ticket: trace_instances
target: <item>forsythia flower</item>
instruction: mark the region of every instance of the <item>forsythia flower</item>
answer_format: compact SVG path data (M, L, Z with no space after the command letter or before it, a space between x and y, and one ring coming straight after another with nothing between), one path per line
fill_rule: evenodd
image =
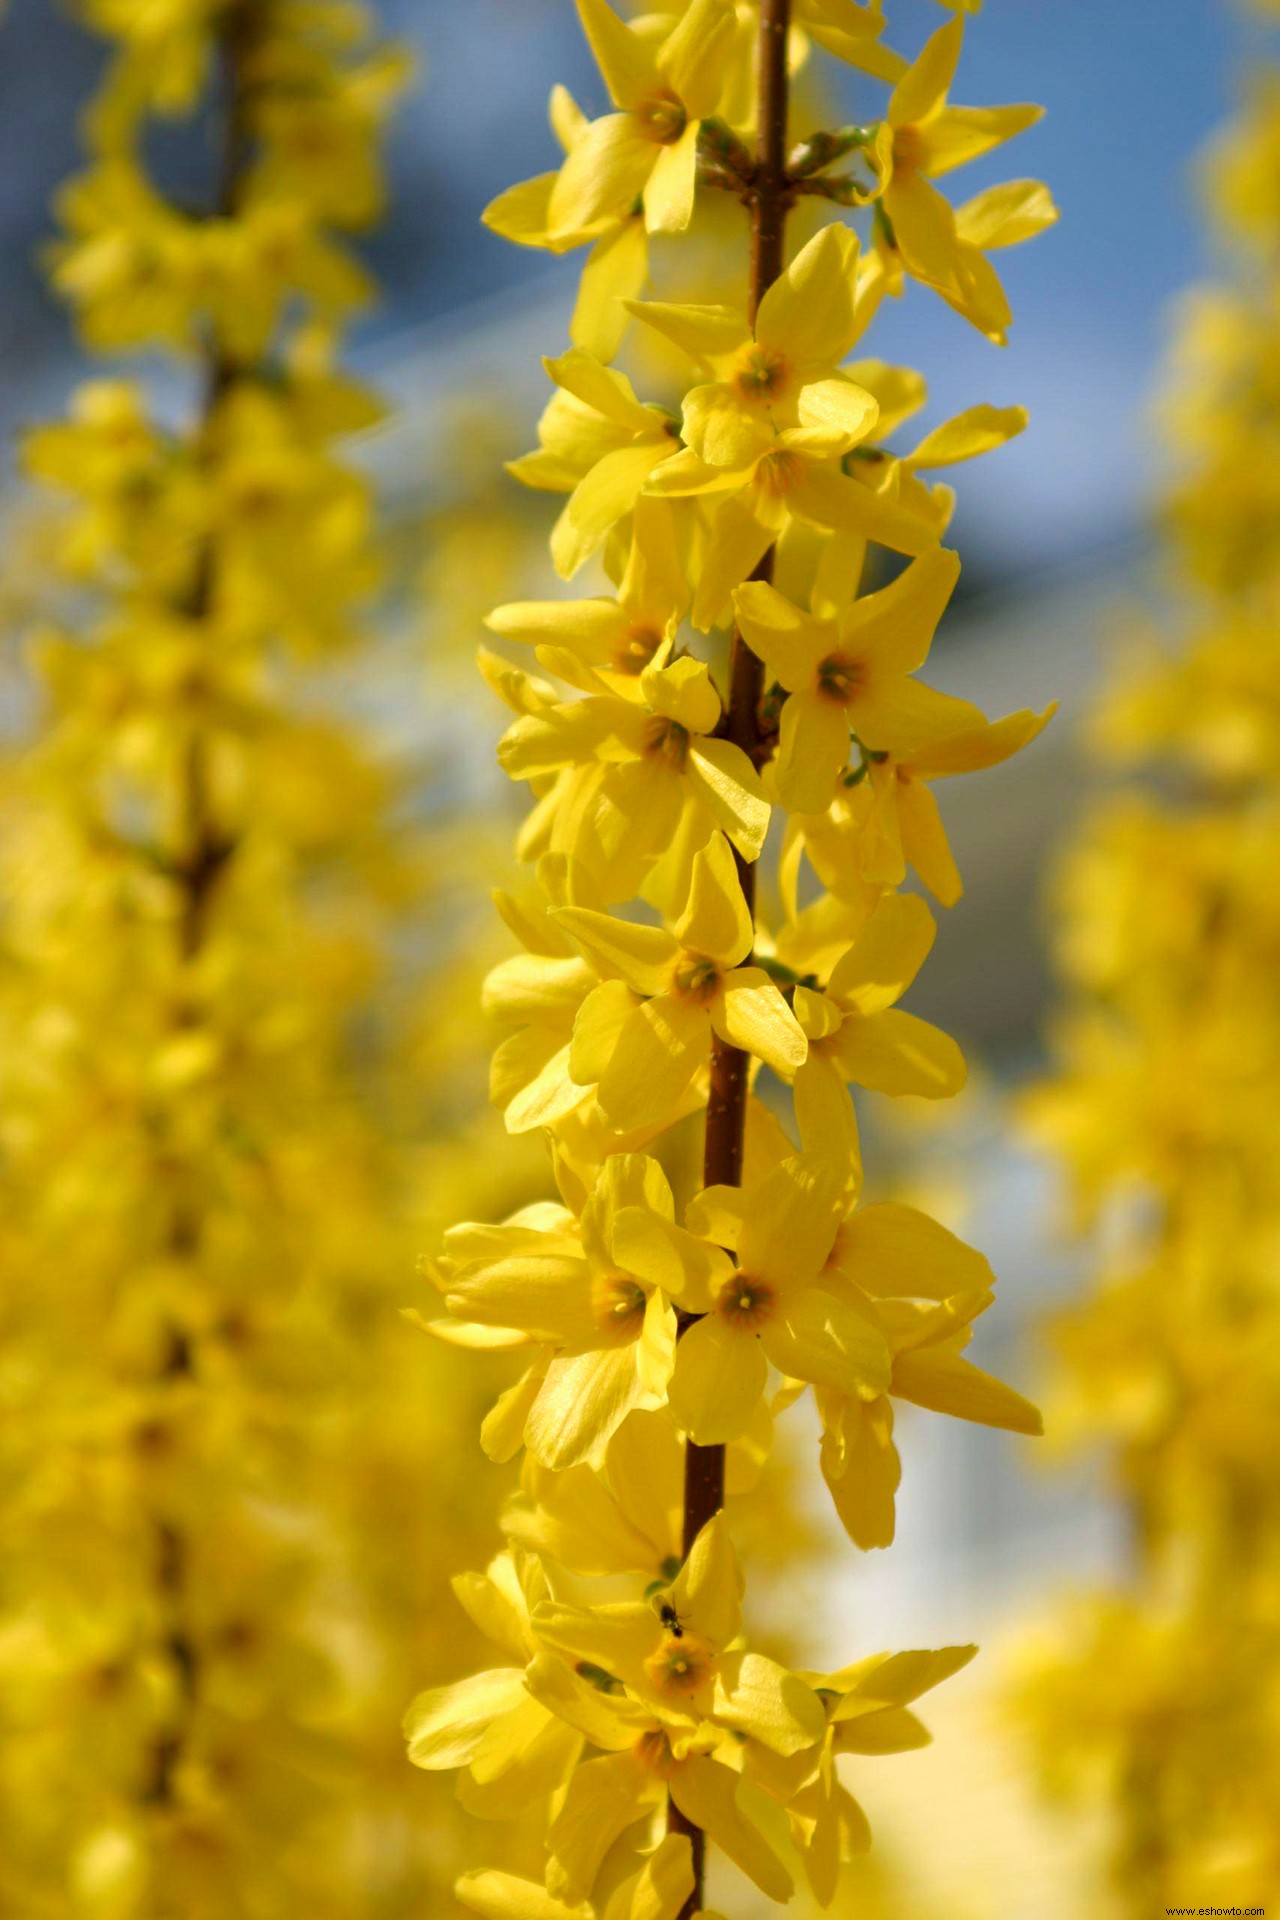
M1179 468L1166 504L1175 646L1149 646L1105 695L1096 742L1112 759L1151 765L1156 781L1101 805L1070 849L1054 899L1067 1004L1058 1028L1058 1068L1028 1101L1030 1126L1063 1163L1083 1225L1107 1221L1092 1278L1052 1322L1063 1430L1106 1458L1134 1547L1123 1588L1084 1599L1044 1649L1029 1650L1019 1688L1048 1788L1059 1798L1106 1797L1112 1875L1125 1912L1160 1911L1195 1885L1214 1905L1267 1907L1280 1899L1274 1804L1280 1788L1280 1643L1275 1632L1280 1416L1276 1085L1280 1043L1274 867L1280 851L1280 768L1275 731L1280 512L1273 481L1280 101L1274 69L1255 75L1245 109L1212 157L1207 186L1215 225L1243 255L1232 284L1200 294L1186 310L1170 374L1166 426Z
M536 448L510 466L519 481L566 498L550 542L563 581L593 568L588 597L500 605L486 623L500 645L534 649L539 679L486 647L480 668L511 714L498 760L534 797L515 847L537 881L497 896L519 950L489 973L484 999L501 1026L490 1091L510 1133L542 1129L559 1198L532 1198L499 1224L458 1225L426 1268L446 1307L429 1329L449 1345L509 1356L516 1369L480 1429L493 1460L523 1459L502 1516L510 1551L459 1595L511 1664L428 1692L409 1710L410 1758L427 1768L459 1767L463 1803L481 1814L523 1808L544 1844L543 1883L491 1868L463 1875L457 1898L473 1912L538 1920L716 1920L706 1904L706 1849L713 1845L772 1902L788 1901L800 1873L822 1906L839 1899L843 1867L871 1838L845 1769L928 1739L910 1703L966 1663L973 1648L881 1655L828 1675L793 1669L746 1638L734 1530L777 1496L774 1422L811 1389L821 1426L820 1470L850 1538L868 1549L891 1542L898 1477L893 1400L1025 1434L1040 1430L1035 1408L964 1355L995 1284L984 1258L913 1208L861 1204L862 1169L851 1085L939 1099L959 1090L966 1070L957 1042L901 1006L937 932L924 901L898 892L910 861L946 903L961 887L929 783L995 764L1032 740L1048 715L995 721L919 679L960 570L941 542L954 502L935 471L997 449L1026 425L1021 409L975 406L901 453L886 444L926 400L918 373L852 352L910 271L998 338L1009 318L983 250L1030 237L1054 216L1044 188L1016 182L953 212L932 181L1031 122L1033 109L954 109L945 100L962 41L958 18L911 64L881 41L882 11L839 0L669 0L626 26L603 0L577 8L617 111L590 122L561 89L551 107L563 164L502 194L484 217L522 245L592 250ZM716 293L741 282L740 259L675 297L635 297L666 262L647 236L700 230L699 200L727 192L749 209L755 232L746 303ZM819 47L890 89L882 122L788 143L789 88ZM632 320L690 371L651 404L611 363ZM869 249L839 215L787 260L784 221L800 192L838 208L874 205ZM776 839L781 923L765 935L755 899ZM783 1565L793 1528L765 1525ZM701 1182L689 1163L693 1126L702 1132ZM870 178L831 171L849 154Z

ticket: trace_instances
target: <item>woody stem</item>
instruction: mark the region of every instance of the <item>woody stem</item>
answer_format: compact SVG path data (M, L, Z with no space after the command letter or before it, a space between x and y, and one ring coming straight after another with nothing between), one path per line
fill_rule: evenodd
M792 199L786 164L789 81L787 55L792 0L760 0L758 150L751 192L751 246L748 311L753 326L761 299L783 271L786 216ZM713 1040L704 1152L704 1185L741 1185L748 1093L749 1055L717 1038ZM725 736L758 765L762 753L761 702L764 690L762 665L735 628L731 644L729 704ZM687 1556L699 1532L724 1504L725 1447L702 1447L691 1441L686 1444L682 1551ZM692 1845L695 1886L678 1919L688 1920L704 1906L705 1836L671 1801L668 1810L668 1831L687 1834ZM754 919L755 867L734 853L744 899ZM768 550L752 577L768 581L773 573L773 549ZM681 1334L693 1317L681 1316Z

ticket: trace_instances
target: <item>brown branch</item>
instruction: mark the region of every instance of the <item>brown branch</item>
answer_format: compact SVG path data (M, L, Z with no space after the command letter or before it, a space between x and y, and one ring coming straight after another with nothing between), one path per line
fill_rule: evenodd
M166 867L178 890L177 953L184 971L198 958L207 937L208 917L219 881L236 851L236 843L219 831L213 819L209 791L206 742L193 722L181 769L181 852ZM213 213L215 218L231 218L239 205L250 149L245 68L254 35L254 0L245 0L226 14L219 38L225 93L220 175ZM199 1700L199 1654L185 1621L188 1560L187 1541L163 1514L156 1521L156 1583L169 1621L163 1644L178 1673L180 1712L188 1716ZM172 1804L187 1738L180 1721L159 1734L151 1756L151 1774L142 1795L145 1804L161 1807ZM236 367L211 333L206 348L206 373L195 430L205 459L215 417L236 376ZM215 605L217 562L215 536L204 536L181 612L195 624L208 619ZM187 1331L174 1325L157 1377L171 1386L193 1375L195 1358ZM201 1223L184 1199L178 1198L169 1229L169 1247L176 1258L190 1259L200 1247ZM192 1018L184 990L177 1012L179 1026Z
M761 300L783 271L786 216L793 199L787 171L788 75L787 50L792 0L760 0L758 149L747 198L751 211L751 248L748 311L753 326ZM748 1092L749 1055L716 1039L713 1044L704 1154L704 1185L741 1184ZM760 708L764 692L763 666L735 629L731 645L730 698L724 734L758 764L764 747ZM682 1552L687 1556L699 1532L724 1504L725 1447L700 1447L690 1440L686 1445ZM706 1835L669 1802L668 1832L687 1834L692 1845L695 1886L678 1919L688 1920L704 1906ZM754 918L755 867L734 853L744 898ZM757 566L753 578L767 581L773 576L772 548ZM691 1324L691 1316L681 1316L681 1333Z

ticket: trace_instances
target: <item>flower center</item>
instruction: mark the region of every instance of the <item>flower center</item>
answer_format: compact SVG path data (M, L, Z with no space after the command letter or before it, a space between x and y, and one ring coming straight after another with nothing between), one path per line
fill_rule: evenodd
M678 1635L666 1634L657 1650L645 1663L646 1671L657 1693L675 1699L690 1699L714 1676L716 1664L715 1649L699 1637L686 1632Z
M753 345L745 354L733 378L733 384L742 398L750 403L766 403L777 396L787 380L788 364L782 355L770 352L758 345Z
M595 1279L592 1290L593 1317L601 1332L618 1340L619 1344L637 1339L643 1322L646 1306L646 1293L629 1275L613 1274Z
M865 668L863 663L848 656L837 653L828 656L819 663L817 670L817 692L832 704L847 705L865 684Z
M758 464L757 475L759 484L764 492L778 498L785 497L792 487L803 478L806 464L802 456L785 450L767 454Z
M734 1327L756 1332L771 1317L775 1302L775 1292L768 1283L738 1270L721 1286L714 1310Z
M912 124L898 128L894 133L893 146L893 162L895 171L910 171L920 169L925 157L924 143L918 128Z
M686 728L665 716L655 715L647 722L644 732L642 749L647 759L663 759L674 771L683 772L688 761L690 736Z
M720 990L722 979L721 969L716 961L708 957L685 952L676 963L672 977L672 988L677 996L696 1005L708 1005Z
M669 1777L673 1763L673 1756L666 1734L655 1729L640 1735L632 1750L633 1755L644 1769L662 1779Z
M656 629L643 623L638 622L630 624L624 637L614 651L613 664L616 671L632 675L637 674L650 662L661 643L661 636Z
M635 116L643 133L656 144L669 145L676 143L684 133L688 120L684 106L674 94L662 92L650 97L635 110Z

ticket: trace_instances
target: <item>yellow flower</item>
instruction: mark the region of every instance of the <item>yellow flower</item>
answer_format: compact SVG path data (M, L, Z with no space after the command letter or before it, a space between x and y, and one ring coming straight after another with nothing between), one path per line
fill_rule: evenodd
M554 1217L546 1225L518 1222L498 1228L456 1227L445 1237L447 1307L458 1319L521 1332L555 1349L527 1413L524 1435L527 1446L544 1464L558 1470L575 1465L600 1450L634 1407L662 1405L674 1363L676 1324L670 1300L703 1283L708 1261L699 1243L674 1225L675 1204L658 1163L641 1155L615 1155L606 1160L576 1228L571 1216ZM655 1214L669 1259L660 1289L628 1260L626 1236L636 1230L635 1214Z
M715 737L721 718L721 702L705 664L686 655L670 661L666 643L654 662L642 670L627 699L604 693L519 718L498 745L499 762L512 779L535 779L573 767L575 776L558 790L549 841L553 850L571 852L606 905L638 893L652 865L664 853L675 866L666 891L680 906L687 898L693 859L720 829L748 862L759 857L769 822L769 808L760 779L746 755L732 743Z
M656 48L640 33L623 23L604 0L577 0L580 19L617 112L590 123L573 143L548 200L549 234L579 233L603 217L619 217L638 197L643 203L646 227L650 233L677 232L688 226L694 206L700 121L715 111L724 84L726 60L734 34L734 13L727 0L695 0Z
M629 203L613 213L603 213L580 231L561 228L552 233L550 207L559 174L551 171L510 188L488 205L481 216L489 228L515 244L561 253L590 244L569 329L571 342L605 363L613 359L630 318L625 303L641 293L649 277L649 248L643 203ZM552 129L567 154L588 131L590 124L567 90L559 85L552 90L550 113Z
M852 1105L845 1088L846 1081L883 1093L931 1098L950 1098L964 1086L967 1071L958 1045L939 1029L895 1005L910 986L932 947L937 928L926 904L916 895L884 894L857 938L836 964L824 989L799 984L795 990L795 1013L809 1039L808 1055L794 1077L797 1118L805 1142L855 1139Z
M496 608L486 618L485 626L505 640L534 645L542 669L586 691L610 690L617 676L636 678L666 643L674 640L691 595L681 562L673 509L668 502L641 496L634 504L630 553L615 598L515 602Z
M688 905L671 930L635 924L587 909L567 907L556 916L602 976L602 986L583 1007L571 1055L571 1071L580 1084L597 1084L601 1109L612 1124L625 1129L668 1120L709 1054L713 1034L788 1074L803 1061L807 1043L779 990L761 968L743 964L752 950L753 929L728 843L718 832L694 858ZM606 1036L595 1030L607 995L611 1004L619 981L642 998L618 1028L610 1017Z
M722 1514L702 1528L679 1575L650 1601L613 1603L587 1608L547 1601L536 1610L534 1631L562 1659L559 1666L535 1662L529 1683L536 1696L572 1714L575 1702L564 1684L565 1660L582 1664L611 1683L592 1700L575 1688L579 1709L574 1722L607 1756L579 1767L549 1837L549 1885L556 1894L589 1898L604 1852L665 1791L771 1899L789 1899L791 1881L751 1815L753 1789L716 1756L743 1736L784 1757L821 1742L827 1725L823 1706L812 1689L773 1661L740 1647L742 1578ZM647 1716L647 1737L636 1740L633 1707Z
M782 1161L748 1194L739 1212L717 1213L716 1241L734 1250L713 1260L705 1312L681 1337L669 1393L674 1415L700 1445L732 1441L745 1431L764 1392L770 1362L786 1377L859 1395L883 1392L888 1384L888 1349L871 1316L826 1288L822 1277L841 1217L845 1172L840 1165L811 1157ZM647 1257L638 1247L632 1257Z
M742 469L771 446L782 429L806 429L806 447L830 457L843 456L873 432L880 414L876 401L852 377L837 370L859 337L863 322L856 305L858 240L849 228L835 224L820 230L765 295L753 329L744 315L729 308L631 302L630 311L680 347L714 378L686 393L683 408L683 438L698 459L713 467Z
M602 1907L576 1902L570 1906L552 1896L545 1887L499 1871L464 1874L454 1889L460 1903L488 1920L677 1920L695 1886L690 1842L686 1835L668 1834L661 1840L638 1871L619 1883Z
M890 587L855 599L841 617L805 613L766 582L749 582L733 595L742 635L788 695L782 710L779 748L775 767L779 796L785 806L806 813L826 809L848 758L851 732L869 753L908 750L953 731L973 710L920 684L912 676L923 663L960 571L958 557L946 549L920 556Z
M630 512L653 469L676 453L679 438L674 422L659 407L639 402L628 379L576 348L557 360L543 363L560 390L552 399L539 422L540 450L509 463L509 472L529 486L571 495L552 533L552 556L560 576L570 579L602 545L614 526Z
M960 15L937 30L895 87L886 111L882 146L886 146L887 176L878 204L891 224L892 243L911 276L959 299L964 278L955 213L931 181L988 152L1038 121L1043 110L1031 104L982 109L951 106L947 98L963 42L964 20Z
M584 1746L583 1735L532 1696L526 1686L525 1669L542 1648L530 1616L548 1592L545 1574L538 1561L522 1553L504 1553L491 1562L485 1575L457 1575L451 1583L457 1600L482 1634L500 1648L512 1664L478 1673L458 1682L425 1690L411 1702L403 1721L410 1763L429 1771L466 1769L458 1793L469 1811L487 1818L512 1818L536 1798L556 1793L572 1776Z

